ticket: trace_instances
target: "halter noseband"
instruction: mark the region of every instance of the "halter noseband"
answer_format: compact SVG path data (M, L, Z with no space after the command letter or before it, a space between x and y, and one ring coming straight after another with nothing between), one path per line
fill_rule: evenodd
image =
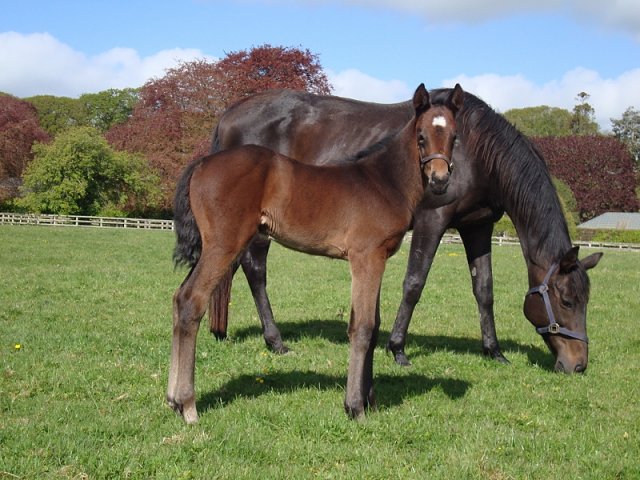
M527 292L526 296L536 293L540 294L542 296L550 325L543 327L536 327L536 331L541 335L549 334L550 335L559 335L579 340L588 344L588 338L586 334L574 332L559 325L556 320L552 309L548 293L549 288L548 283L552 274L558 269L559 265L555 262L550 268L545 277L541 285L532 288Z
M422 153L422 149L419 145L418 149L420 158L420 165L421 169L424 169L425 165L435 159L441 159L445 161L448 166L448 171L450 175L453 168L453 161L449 157L445 155L440 153L436 153L428 155L427 157L423 157Z

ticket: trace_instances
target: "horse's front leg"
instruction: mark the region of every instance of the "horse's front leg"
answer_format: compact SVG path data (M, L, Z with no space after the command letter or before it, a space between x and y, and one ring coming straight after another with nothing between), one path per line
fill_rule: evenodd
M483 348L483 354L503 363L509 363L501 351L497 337L493 305L494 305L491 251L491 238L493 230L493 222L489 222L469 227L458 228L464 245L471 276L473 292L478 306Z
M363 417L366 407L375 408L375 397L373 383L373 357L378 335L380 323L379 306L379 295L381 282L385 264L384 255L350 256L352 283L351 315L348 331L350 346L350 351L346 392L344 404L346 413L352 418L358 418Z
M416 305L420 298L437 249L448 223L448 218L444 219L435 214L433 210L423 210L416 213L407 269L403 284L403 295L386 349L393 353L396 363L407 367L410 363L404 351L409 324Z
M282 354L286 353L290 350L283 343L280 331L276 325L267 292L267 257L271 241L266 236L258 235L254 239L241 257L241 264L246 277L257 308L262 327L265 342L272 351Z

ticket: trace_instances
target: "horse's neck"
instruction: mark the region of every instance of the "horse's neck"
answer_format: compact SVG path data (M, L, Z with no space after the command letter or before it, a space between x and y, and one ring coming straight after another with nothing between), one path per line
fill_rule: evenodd
M546 270L571 248L571 243L565 218L559 203L552 202L543 208L538 204L533 204L525 218L513 216L507 211L516 227L524 257L530 272L535 266ZM551 184L548 188L553 188Z

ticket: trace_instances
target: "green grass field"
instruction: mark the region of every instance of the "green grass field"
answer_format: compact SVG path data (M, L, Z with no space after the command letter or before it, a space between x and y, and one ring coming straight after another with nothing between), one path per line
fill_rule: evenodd
M228 342L213 341L204 322L198 340L196 384L200 423L187 427L164 402L171 332L171 296L187 272L172 270L173 234L166 232L1 226L0 237L0 479L30 478L303 479L461 479L640 479L640 294L640 253L609 251L591 275L592 293L589 308L590 363L586 375L567 376L553 372L553 357L520 311L527 286L524 262L519 247L494 247L494 277L498 336L511 365L497 364L481 356L480 333L462 246L442 246L410 329L407 351L414 366L400 368L383 349L396 313L408 251L407 245L389 261L383 287L380 345L374 356L378 408L360 422L348 420L342 409L348 351L346 332L349 308L348 263L294 253L274 245L270 258L269 287L274 311L291 353L281 357L265 350L256 313L244 277L237 275L233 291Z

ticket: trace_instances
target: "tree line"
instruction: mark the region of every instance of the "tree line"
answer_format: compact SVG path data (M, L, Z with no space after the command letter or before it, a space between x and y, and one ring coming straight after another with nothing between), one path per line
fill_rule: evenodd
M139 89L109 90L81 95L78 99L42 95L21 99L0 93L0 208L44 213L133 216L170 217L174 185L181 169L191 160L208 152L213 128L226 108L243 97L274 88L291 88L323 95L331 93L331 87L317 56L308 50L265 45L246 50L232 52L216 63L199 60L182 63L166 72L163 77L151 79ZM613 120L613 135L601 135L586 93L581 92L573 112L544 106L506 111L504 116L533 140L544 155L553 175L566 182L575 196L577 212L583 220L610 210L633 211L638 210L637 185L638 155L640 139L640 113L630 106L621 119Z

